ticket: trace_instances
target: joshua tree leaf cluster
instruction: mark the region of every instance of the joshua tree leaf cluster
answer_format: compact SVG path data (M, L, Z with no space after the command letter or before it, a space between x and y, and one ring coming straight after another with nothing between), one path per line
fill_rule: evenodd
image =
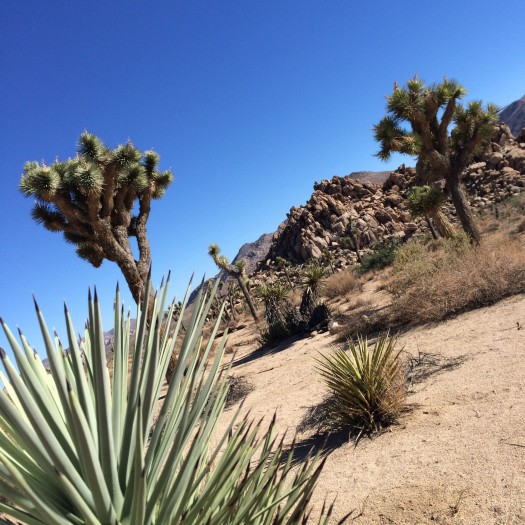
M451 238L454 234L454 228L446 216L442 211L442 207L445 202L446 197L441 189L435 186L423 185L425 186L415 186L409 194L407 198L407 207L409 211L414 217L421 216L425 218L434 239L438 238L437 233L445 238Z

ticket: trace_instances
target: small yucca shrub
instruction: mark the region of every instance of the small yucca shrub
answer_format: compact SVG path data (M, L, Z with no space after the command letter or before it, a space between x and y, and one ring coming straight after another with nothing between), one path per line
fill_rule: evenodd
M396 350L396 338L388 335L379 336L372 350L369 347L367 339L359 337L356 345L352 340L349 344L349 354L341 349L337 349L330 355L321 355L318 361L318 370L331 391L331 395L325 405L330 422L337 428L347 428L358 438L363 434L370 434L395 421L403 408L406 397L406 383L403 365L400 356L400 350Z
M1 375L0 408L0 512L28 525L148 525L297 524L307 522L307 507L321 468L316 456L292 473L292 451L282 467L282 443L276 446L271 429L260 432L261 423L233 419L227 431L212 444L211 438L225 406L228 382L220 372L225 340L221 342L212 361L210 355L218 324L214 327L209 344L202 348L202 331L213 300L200 291L184 334L180 331L186 298L173 328L171 323L177 305L172 304L164 320L168 284L160 288L152 305L148 304L149 293L138 312L136 336L132 342L129 314L124 317L117 289L115 309L113 375L109 374L97 295L89 299L89 315L83 341L77 341L69 315L65 312L69 348L66 352L58 337L51 338L38 307L37 313L50 365L49 373L21 333L21 347L3 320L2 325L16 359L17 370L4 351L0 352L8 377ZM178 358L163 404L159 406L160 393L169 359L177 344ZM152 312L150 330L144 312ZM326 524L331 510L319 521Z

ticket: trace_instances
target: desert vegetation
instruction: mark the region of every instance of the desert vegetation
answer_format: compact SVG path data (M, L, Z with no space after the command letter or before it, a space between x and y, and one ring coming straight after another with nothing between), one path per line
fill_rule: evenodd
M158 291L152 309L155 328L147 330L148 294L137 314L138 329L135 342L131 344L129 319L122 315L118 290L115 302L115 348L111 381L106 361L101 318L97 295L89 299L89 318L84 341L77 341L72 323L66 311L69 348L68 354L58 339L53 343L41 313L37 308L50 365L50 376L21 334L21 347L6 324L2 324L16 359L20 374L2 349L1 357L9 379L3 378L3 389L0 393L1 490L4 498L0 505L1 511L21 522L38 524L99 523L145 524L150 523L288 523L305 523L308 519L308 503L322 467L315 456L292 475L290 461L280 468L283 449L272 437L271 427L260 437L261 422L253 424L246 419L234 420L215 446L211 445L213 431L228 399L229 380L220 371L225 339L210 359L214 336L203 349L201 333L213 298L200 293L184 336L180 332L182 315L178 319L173 331L161 330L168 284ZM158 403L166 369L176 344L179 356L173 377L160 408ZM170 326L175 307L173 302L165 319L166 327ZM320 516L319 523L326 523L332 510Z
M387 287L393 296L391 310L392 322L414 324L437 321L466 310L488 305L508 296L525 291L525 253L522 241L500 233L487 237L480 246L471 246L466 238L461 236L437 242L426 243L418 241L406 244L398 250L392 269L392 276Z
M332 353L321 355L318 360L318 369L330 392L329 397L323 402L323 412L320 416L323 426L337 430L346 429L358 440L362 435L377 432L396 421L404 406L407 392L405 368L401 356L401 350L396 348L396 338L387 334L379 337L371 349L366 338L358 337L357 342L350 340L347 349L335 349Z
M406 409L413 387L440 373L455 371L469 361L465 355L443 356L437 349L409 354L397 342L418 327L433 325L525 291L524 208L525 155L502 126L495 127L496 107L473 101L464 107L458 102L466 93L460 84L446 79L428 87L416 77L387 97L387 115L373 128L382 160L397 151L417 158L416 170L402 166L381 187L338 177L317 184L309 208L292 214L253 277L247 275L244 260L231 264L215 243L207 249L221 273L201 286L190 309L186 301L167 306L168 282L154 295L148 275L151 259L146 227L152 199L160 198L172 180L171 172L158 172L159 156L152 151L142 153L130 143L110 150L95 136L83 132L77 158L63 162L26 164L20 186L25 195L36 197L33 218L51 231L61 231L77 248L78 255L98 267L105 258L119 264L137 304L137 331L133 334L116 297L113 355L107 357L97 295L89 299L89 315L83 340L78 338L66 312L67 344L51 336L37 307L50 368L48 373L21 333L19 342L2 322L17 363L11 363L3 349L0 353L7 373L0 396L0 511L24 524L113 523L305 524L309 521L315 486L321 476L323 448L316 438L343 435L357 446L364 435L374 439L410 415ZM298 433L313 432L307 453L274 437L275 417L269 427L242 414L241 402L257 395L258 384L273 384L237 369L270 354L291 353L301 343L300 365L318 392L313 406L294 393L289 396L303 418ZM242 357L223 364L227 331L235 332ZM288 384L301 384L301 376L289 368L276 397L285 399ZM334 506L322 506L318 523L328 522ZM129 238L137 240L138 258L134 258ZM316 348L316 338L326 336L329 344ZM226 408L236 413L224 426ZM261 375L275 370L276 364L257 371ZM522 330L520 320L508 330Z
M153 150L142 152L129 141L111 150L98 137L86 131L80 135L77 157L63 161L56 161L50 165L34 162L26 162L20 184L20 189L24 195L35 199L32 214L34 221L52 232L62 232L65 240L75 246L77 255L95 267L99 267L104 260L113 261L118 265L137 304L143 297L151 261L151 249L147 234L147 225L153 200L161 198L174 179L171 170L158 171L160 156ZM139 257L135 259L130 238L137 242ZM138 212L134 209L136 202Z
M387 99L387 115L374 127L375 137L381 147L376 156L386 161L395 152L416 156L417 160L416 169L419 177L426 182L444 179L463 228L471 240L476 243L480 243L480 234L460 183L461 174L484 141L494 135L494 125L498 120L497 108L489 103L484 110L481 101L469 102L466 108L457 102L466 94L465 88L455 81L450 81L445 78L441 83L427 86L416 76L403 87L395 83L393 92ZM402 123L407 123L411 129L405 129ZM449 135L449 127L453 123L454 127Z

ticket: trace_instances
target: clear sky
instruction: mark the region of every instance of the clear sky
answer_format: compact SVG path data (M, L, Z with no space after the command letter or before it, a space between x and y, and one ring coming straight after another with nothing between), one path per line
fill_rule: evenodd
M6 0L0 3L0 109L2 134L0 164L3 187L0 197L0 314L13 329L18 323L39 352L42 347L32 306L31 291L35 293L49 324L64 336L61 301L66 300L78 331L84 324L88 286L96 284L103 303L106 329L111 328L112 297L117 279L125 290L125 282L115 265L106 261L98 270L77 258L72 247L30 220L31 201L17 190L24 161L44 159L47 163L74 155L77 138L85 128L113 147L130 139L140 149L154 148L161 156L160 169L172 168L176 179L162 200L154 202L149 223L155 285L170 268L173 273L173 293L181 294L193 270L198 277L217 273L206 252L210 242L216 242L231 259L241 245L277 228L292 205L301 205L308 199L315 181L356 171L389 169L409 160L397 158L385 165L372 156L377 150L370 128L381 119L394 79L401 84L416 73L427 82L440 81L444 73L467 86L469 97L506 105L525 94L525 1L494 2L486 0L368 0L271 0L73 1ZM132 306L130 295L125 293L126 304Z

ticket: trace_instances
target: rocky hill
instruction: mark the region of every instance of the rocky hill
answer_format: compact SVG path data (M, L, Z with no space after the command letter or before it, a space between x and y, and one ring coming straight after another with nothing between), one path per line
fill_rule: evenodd
M507 124L515 136L518 136L525 127L525 95L520 99L515 101L507 106L501 111L500 116L501 121Z
M314 184L314 194L305 205L291 208L286 221L280 225L266 258L261 265L261 269L272 268L277 257L283 257L296 264L301 264L312 258L320 259L327 250L334 255L338 266L343 267L354 262L355 256L352 251L341 246L341 239L348 236L350 227L359 230L361 247L365 252L378 243L396 239L403 239L418 233L427 233L426 223L420 219L413 219L406 208L405 199L416 179L415 169L403 165L388 176L382 185L356 179L351 176L337 177ZM491 142L486 143L484 151L464 172L463 179L471 206L478 210L494 207L503 199L521 192L525 187L525 139L523 135L515 139L507 125L501 124ZM444 209L451 219L455 222L455 210L450 203Z
M246 264L246 272L248 275L252 274L256 267L257 263L263 259L267 254L272 243L274 235L273 233L262 234L256 241L242 245L232 262L234 263L242 259Z

